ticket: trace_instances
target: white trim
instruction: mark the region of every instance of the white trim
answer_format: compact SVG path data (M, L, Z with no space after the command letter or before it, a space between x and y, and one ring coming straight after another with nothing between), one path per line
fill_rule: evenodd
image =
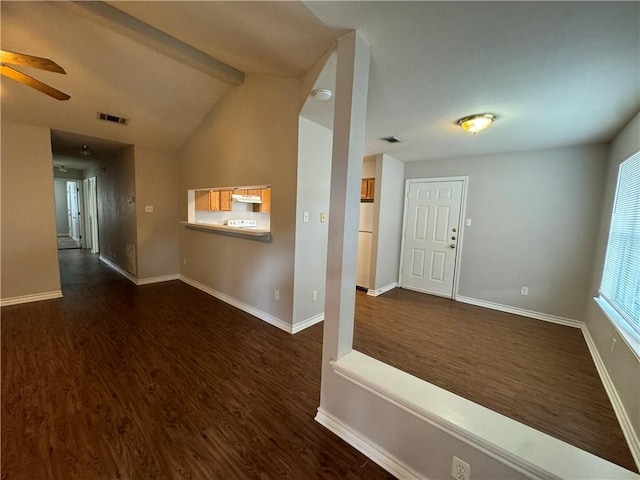
M0 300L0 306L2 307L12 305L27 303L46 300L61 298L64 296L61 290L56 290L54 291L46 292L6 298Z
M398 287L398 283L396 282L392 282L378 289L369 289L368 288L367 295L376 297L386 292Z
M99 258L102 261L117 272L138 286L138 279L134 276L120 267L116 264L102 255L100 255Z
M320 407L318 407L315 421L319 423L350 445L365 455L388 472L400 479L413 479L430 480L412 468L352 428L347 424Z
M291 332L293 334L297 333L318 323L324 320L324 312L321 313L300 322L295 323L292 327Z
M543 479L572 478L593 479L611 478L640 480L640 476L626 469L507 417L365 355L354 350L337 361L330 362L334 372L339 376L413 416L419 421L430 425L529 478Z
M620 398L613 382L607 371L606 366L600 355L595 343L586 325L583 325L581 329L595 365L613 408L632 455L637 466L640 468L640 439L633 427L633 425Z
M500 304L496 303L463 296L458 296L454 299L460 302L482 307L500 311L526 317L577 328L581 328L585 324L578 320L562 317L515 307Z
M398 285L403 288L403 271L404 260L405 238L408 212L407 211L407 193L411 183L439 182L462 181L461 203L458 229L458 233L454 274L451 296L447 295L446 298L456 298L458 292L461 266L462 251L465 226L467 197L469 176L451 176L449 177L423 178L406 179L405 184L403 214L402 234L398 281Z
M623 339L638 361L640 361L640 342L637 337L637 335L630 325L604 297L594 297L593 299L608 319L612 326Z
M175 280L179 279L179 274L170 274L170 275L142 278L144 279L137 279L136 284L139 285L144 285L163 282Z
M269 314L216 290L188 277L180 274L178 279L216 298L250 314L264 321L289 333L293 333L291 325Z
M448 294L444 294L440 292L431 291L426 289L423 289L415 287L403 286L402 288L404 289L427 294L444 298L451 299L451 298Z

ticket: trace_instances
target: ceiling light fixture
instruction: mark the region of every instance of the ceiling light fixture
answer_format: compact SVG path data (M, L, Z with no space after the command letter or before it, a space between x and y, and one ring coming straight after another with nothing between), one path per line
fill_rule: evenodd
M88 145L82 144L84 145L80 145L81 149L80 151L80 155L87 156L91 156L92 154L92 153L89 148Z
M316 100L321 101L325 101L329 100L332 96L332 91L328 89L317 89L313 91L312 92L311 94Z
M476 114L467 116L459 119L456 123L460 126L466 131L468 131L474 134L487 128L493 123L497 116L489 113L484 113L482 114Z

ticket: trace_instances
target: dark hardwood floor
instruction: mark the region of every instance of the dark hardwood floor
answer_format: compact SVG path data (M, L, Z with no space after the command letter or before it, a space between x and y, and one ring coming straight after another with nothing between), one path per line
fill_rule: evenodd
M2 479L390 479L390 475L312 420L319 402L322 329L321 323L292 336L178 281L136 287L83 250L60 251L64 298L2 308ZM403 290L395 290L377 298L357 294L355 348L435 384L630 469L636 469L579 330L502 313Z
M391 479L390 475L313 420L319 401L322 324L292 336L178 281L137 287L82 250L60 251L64 298L2 308L2 479L208 479Z
M401 289L396 289L378 297L370 297L361 291L357 292L354 348L411 374L580 448L633 471L638 471L587 347L582 333L579 329L513 315Z

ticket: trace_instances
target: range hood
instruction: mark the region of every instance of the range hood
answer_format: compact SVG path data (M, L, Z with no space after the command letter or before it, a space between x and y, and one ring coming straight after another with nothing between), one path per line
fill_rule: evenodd
M261 204L262 200L260 196L258 195L236 194L232 194L232 200L235 201L245 203L254 203Z

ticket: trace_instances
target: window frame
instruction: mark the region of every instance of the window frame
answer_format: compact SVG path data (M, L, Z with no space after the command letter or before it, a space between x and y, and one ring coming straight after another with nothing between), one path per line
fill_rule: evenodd
M607 298L607 293L602 291L607 267L607 260L609 257L609 249L611 241L614 214L617 205L620 192L622 170L623 166L626 162L635 161L640 162L640 149L638 149L619 164L615 191L611 213L605 252L605 258L603 263L598 294L594 299L636 356L640 360L640 319L632 319L626 318L629 314L616 305L614 301Z

